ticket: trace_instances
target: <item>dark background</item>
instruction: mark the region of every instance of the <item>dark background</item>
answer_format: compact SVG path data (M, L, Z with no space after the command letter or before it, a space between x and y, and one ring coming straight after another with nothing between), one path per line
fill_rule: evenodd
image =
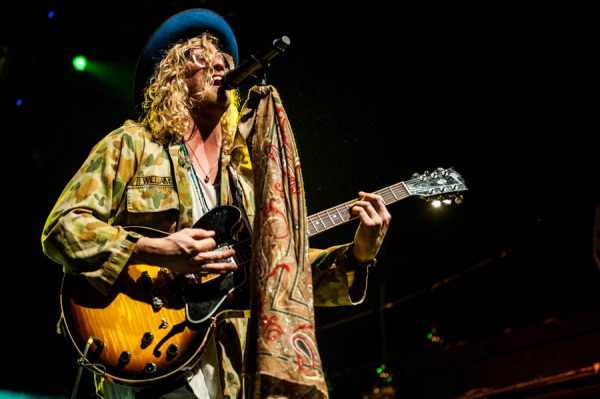
M376 370L384 362L397 397L456 397L477 389L495 389L587 367L600 360L598 324L600 269L594 258L594 210L598 206L597 77L589 10L546 5L540 6L408 4L376 1L334 5L329 2L135 1L113 2L3 6L0 42L2 49L1 82L5 169L5 213L8 217L4 272L6 316L3 332L5 372L0 376L0 390L51 396L69 396L76 374L75 353L54 331L58 319L61 267L44 257L39 240L45 220L61 191L98 140L129 118L137 118L132 102L132 82L137 56L156 27L175 12L196 7L209 8L225 16L237 36L241 60L285 34L291 39L290 47L273 61L267 77L281 94L301 155L308 210L311 214L357 197L359 190L374 191L438 167L453 167L463 176L468 187L463 204L435 209L417 197L389 206L393 220L376 268L371 271L367 301L355 308L317 309L317 334L332 398L360 398L380 382ZM357 225L352 223L313 238L312 247L323 247L350 241ZM81 53L91 62L87 72L74 71L70 61ZM436 344L426 337L432 332L441 339ZM243 95L254 81L245 81Z

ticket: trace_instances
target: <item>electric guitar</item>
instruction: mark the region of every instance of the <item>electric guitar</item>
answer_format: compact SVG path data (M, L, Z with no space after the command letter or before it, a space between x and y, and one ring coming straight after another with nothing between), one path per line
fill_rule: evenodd
M60 298L65 330L81 356L81 365L113 382L134 387L152 386L159 382L177 378L196 365L204 351L212 332L218 324L229 317L249 317L247 265L250 261L250 236L243 227L241 211L234 206L220 206L205 214L193 227L215 231L216 249L231 247L235 249L236 271L223 274L204 275L200 273L180 275L158 265L130 265L120 275L106 297L88 283L84 276L64 275ZM460 193L467 190L462 177L451 168L413 175L412 179L388 187L376 192L387 206L410 196L417 196L430 201L461 201ZM349 209L354 200L309 216L307 220L307 232L310 237L357 218ZM131 227L127 229L152 237L165 236L169 233L142 227Z

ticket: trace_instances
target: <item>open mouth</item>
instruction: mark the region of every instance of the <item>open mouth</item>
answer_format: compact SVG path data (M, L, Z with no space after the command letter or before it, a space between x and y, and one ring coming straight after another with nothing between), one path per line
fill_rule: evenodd
M214 75L213 78L213 86L221 87L222 79L223 76L221 75Z

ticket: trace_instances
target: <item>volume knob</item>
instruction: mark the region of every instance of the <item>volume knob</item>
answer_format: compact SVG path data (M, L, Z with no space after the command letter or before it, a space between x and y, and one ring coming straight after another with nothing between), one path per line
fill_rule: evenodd
M127 351L124 351L120 354L119 359L118 367L122 368L123 367L129 363L132 357L132 356L131 352Z
M178 354L179 350L179 349L178 345L174 344L171 344L167 349L166 355L168 360L172 360Z
M144 349L150 345L153 342L154 338L154 334L151 332L145 332L143 336L141 341L141 345L142 349Z
M154 363L150 362L146 364L143 371L146 375L154 374L157 370L157 365Z

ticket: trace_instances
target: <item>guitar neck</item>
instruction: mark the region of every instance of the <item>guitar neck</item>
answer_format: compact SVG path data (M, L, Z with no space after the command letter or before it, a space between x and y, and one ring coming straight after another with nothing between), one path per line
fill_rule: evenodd
M307 232L309 237L313 236L345 223L357 218L357 216L351 213L350 206L360 199L355 199L317 213L308 217L307 224ZM401 182L374 192L382 198L383 202L386 206L411 196L404 182Z

